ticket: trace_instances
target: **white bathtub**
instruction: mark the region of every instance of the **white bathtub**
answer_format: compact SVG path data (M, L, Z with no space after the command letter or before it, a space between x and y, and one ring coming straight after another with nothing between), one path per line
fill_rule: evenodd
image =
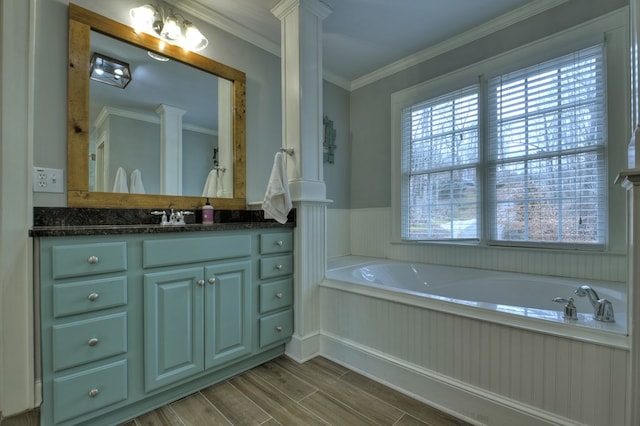
M420 264L350 256L330 260L326 278L320 284L320 347L324 356L478 425L505 426L518 425L583 425L606 426L627 424L627 385L629 355L624 284ZM592 320L593 309L589 301L575 295L574 290L586 283L614 304L616 322L608 323ZM577 321L563 319L562 305L550 301L555 297L573 297L579 313Z
M571 279L549 276L505 272L427 264L392 261L365 257L345 256L330 261L326 279L354 284L360 284L387 291L392 291L430 300L478 308L487 311L511 314L531 319L550 321L580 328L594 329L626 335L626 291L622 283ZM583 284L591 286L601 298L605 298L612 302L615 314L615 322L607 323L593 320L593 308L587 297L579 297L573 292ZM563 319L563 304L552 301L555 297L573 298L578 311L578 320ZM476 312L465 309L467 315L490 319L482 310Z

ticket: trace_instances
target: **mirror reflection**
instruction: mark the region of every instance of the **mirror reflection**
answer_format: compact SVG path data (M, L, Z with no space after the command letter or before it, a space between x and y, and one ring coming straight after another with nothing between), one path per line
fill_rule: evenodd
M177 61L91 30L91 56L98 54L129 65L131 80L124 88L92 79L90 85L89 191L227 198L233 198L232 112L232 82Z

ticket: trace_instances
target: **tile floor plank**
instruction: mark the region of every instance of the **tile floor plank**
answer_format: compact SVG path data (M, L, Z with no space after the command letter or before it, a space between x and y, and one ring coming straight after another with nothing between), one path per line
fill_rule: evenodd
M319 391L298 402L303 406L327 422L332 425L367 426L371 425L373 421L349 407L342 404L321 391Z
M251 400L228 382L228 381L222 382L201 390L202 395L216 407L234 426L255 426L262 425L270 419L269 415Z
M234 426L217 408L213 406L209 400L199 393L197 393L175 402L170 405L173 410L179 417L186 426L197 426L211 424L223 426Z
M390 405L359 388L332 376L324 367L308 362L303 364L299 364L284 357L280 357L273 361L277 365L317 387L328 395L372 419L376 423L383 425L393 425L404 413L400 410Z
M304 426L319 425L326 426L326 423L267 383L262 380L250 371L239 376L237 376L229 380L230 383L259 406L273 418L284 426L293 425L306 425Z
M164 406L136 418L136 422L141 426L170 426L183 425L180 419L175 413L169 406Z
M330 373L336 376L336 377L340 377L350 371L349 369L335 362L323 357L319 356L308 361L306 361L312 365L316 365L320 367L325 371Z
M469 424L453 417L437 409L425 404L402 393L353 371L349 371L340 379L366 391L418 419L424 420L429 418L429 424L436 426L470 426Z
M317 391L318 389L287 371L279 367L273 363L269 362L253 369L252 372L279 390L293 400L297 402L307 397Z
M406 414L393 426L431 426L431 424L425 423L407 414Z

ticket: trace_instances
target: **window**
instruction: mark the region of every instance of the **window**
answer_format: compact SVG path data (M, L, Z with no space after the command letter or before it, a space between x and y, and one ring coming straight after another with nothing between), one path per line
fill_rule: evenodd
M403 198L402 203L406 212L403 216L403 238L423 240L478 238L477 218L479 211L479 195L477 181L477 170L479 157L478 142L478 84L461 90L406 108L403 112L402 124L403 142Z
M481 80L481 84L470 86L402 109L401 128L402 158L401 235L406 240L448 240L471 239L518 244L556 243L602 245L606 240L606 116L603 47L599 45L531 67ZM486 115L478 106L486 104ZM486 231L480 224L488 224Z

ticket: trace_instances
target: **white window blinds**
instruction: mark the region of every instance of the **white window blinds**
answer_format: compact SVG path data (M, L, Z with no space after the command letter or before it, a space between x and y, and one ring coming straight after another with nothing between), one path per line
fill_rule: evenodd
M402 110L402 197L402 219L401 230L403 239L418 240L478 239L479 196L479 187L477 183L477 170L479 158L478 131L478 85L474 85L412 106Z
M606 126L605 83L603 63L603 47L599 45L522 70L490 79L488 86L488 184L490 235L493 241L522 241L582 244L604 244L606 233Z

